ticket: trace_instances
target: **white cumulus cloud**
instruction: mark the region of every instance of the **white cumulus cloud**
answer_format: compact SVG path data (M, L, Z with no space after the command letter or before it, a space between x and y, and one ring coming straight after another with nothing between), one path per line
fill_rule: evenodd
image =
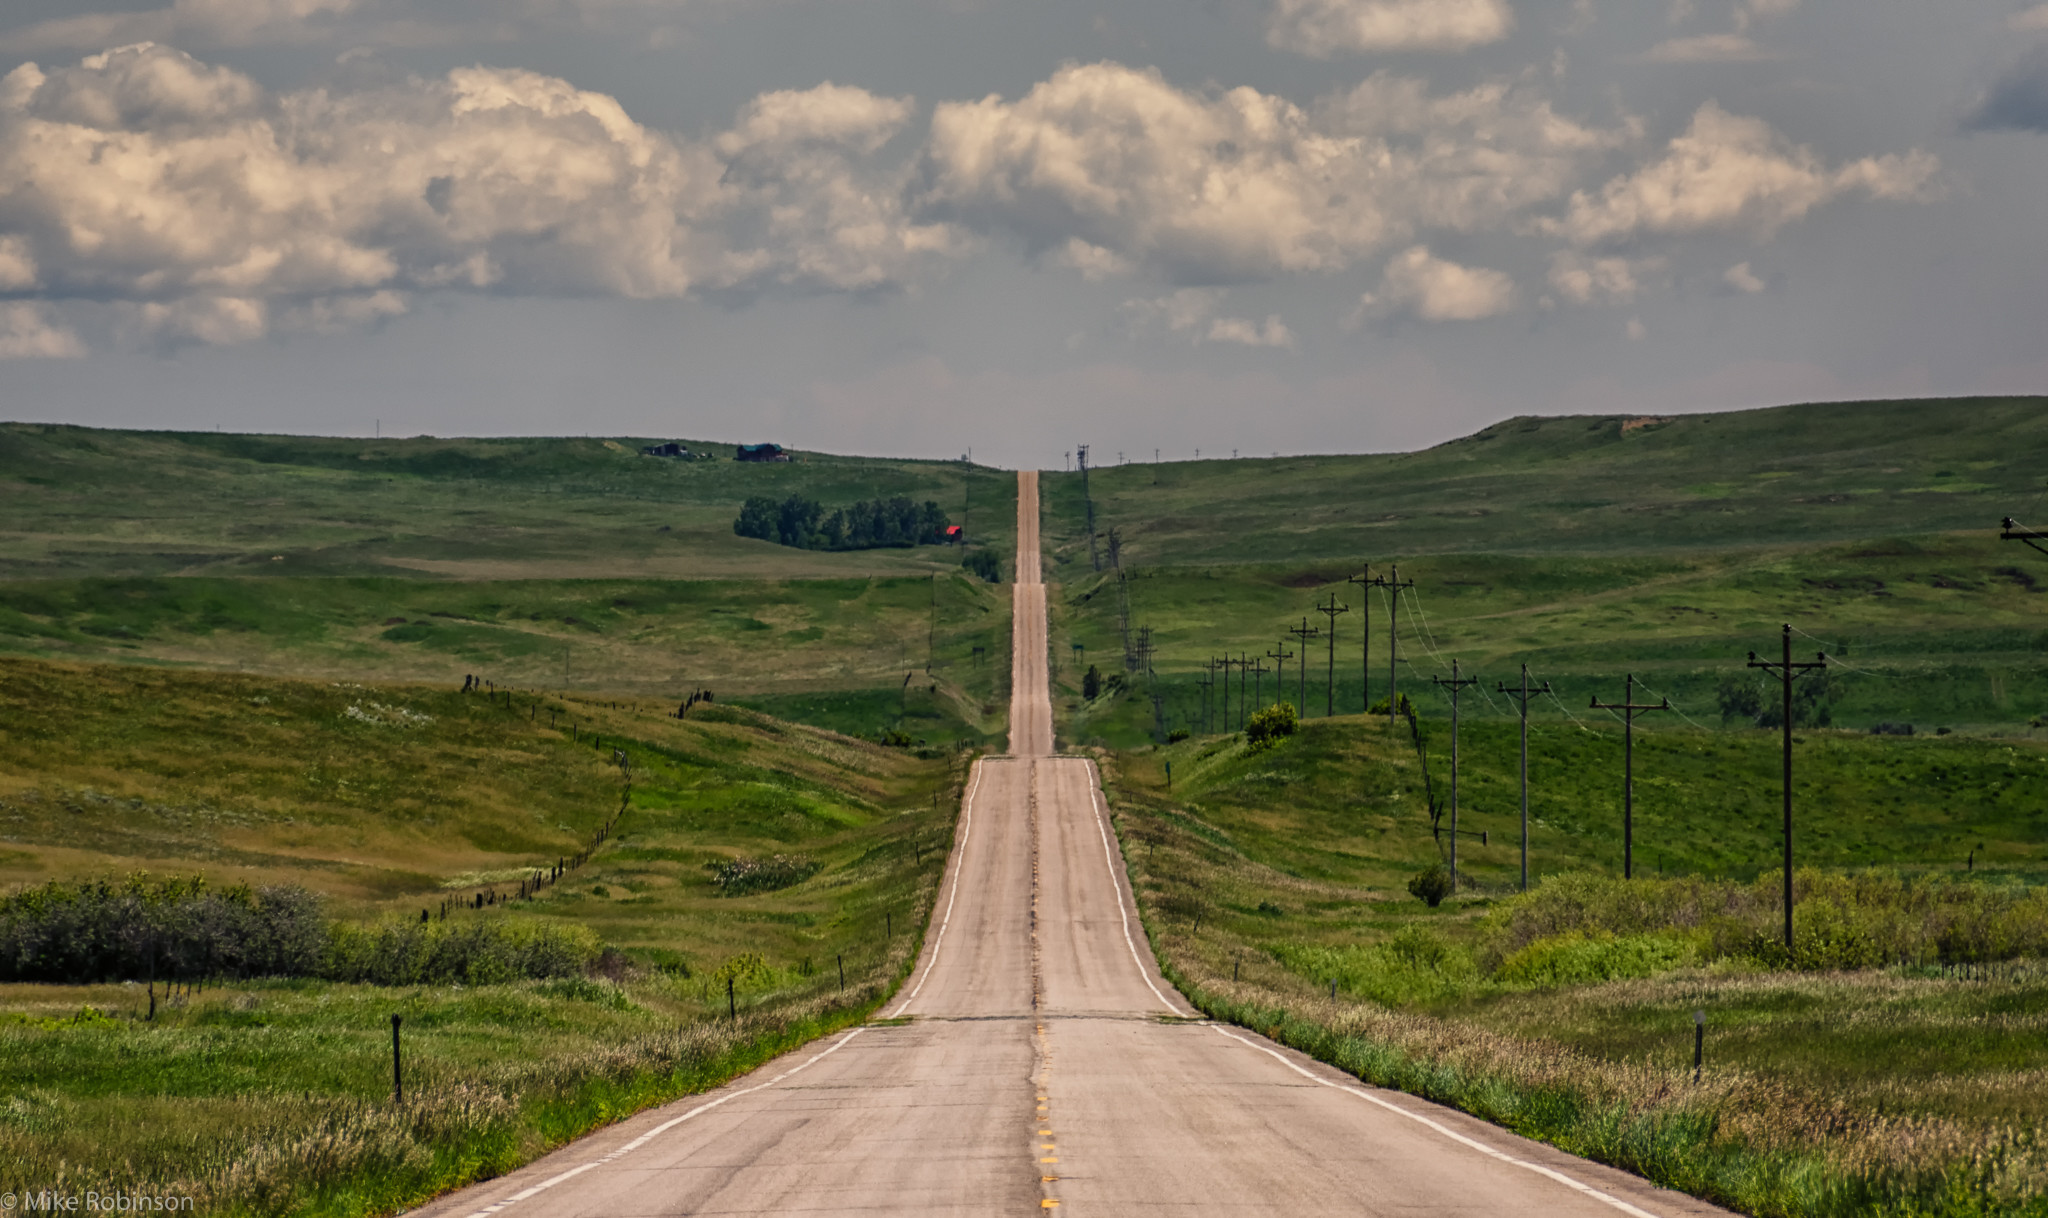
M1503 224L1531 207L1561 199L1591 159L1626 139L1626 133L1591 129L1557 115L1546 101L1516 86L1496 84L1434 97L1418 81L1382 74L1309 108L1245 87L1208 95L1175 87L1155 71L1100 63L1066 67L1013 103L996 96L937 106L926 155L924 204L934 216L1019 236L1035 251L1065 251L1064 260L1111 264L1097 254L1075 254L1084 246L1183 283L1218 283L1339 269L1427 228L1465 231Z
M916 260L954 240L945 228L909 222L903 210L903 169L878 166L872 154L910 120L912 103L833 85L764 95L742 110L733 129L705 141L680 140L638 124L615 99L530 71L473 67L376 91L338 95L319 90L271 95L243 74L145 43L91 56L67 69L24 64L0 79L0 281L28 281L46 298L91 297L132 303L149 334L205 342L244 341L282 318L317 329L401 312L406 291L439 288L647 298L784 285L806 290L860 290L900 284Z
M1297 339L1277 314L1269 314L1262 322L1240 317L1221 317L1213 320L1207 334L1207 341L1232 343L1255 347L1294 349L1297 344Z
M1361 305L1379 315L1403 314L1430 321L1479 320L1513 309L1517 296L1510 276L1489 268L1469 267L1434 256L1427 247L1418 245L1401 252L1388 263L1377 292L1362 297Z
M1319 59L1341 54L1405 50L1456 51L1501 40L1513 29L1513 12L1503 0L1276 0L1267 25L1267 41L1274 47Z
M1583 246L1623 242L1653 234L1674 235L1716 230L1747 230L1761 239L1832 199L1855 192L1886 199L1913 199L1925 193L1939 165L1931 155L1919 152L1865 158L1831 169L1811 149L1792 143L1760 119L1733 115L1709 101L1696 112L1687 131L1671 140L1662 159L1606 183L1598 192L1575 192L1565 217L1544 226Z
M33 358L75 358L85 354L86 348L78 336L56 320L46 306L32 302L0 303L0 359Z
M1752 294L1764 291L1767 285L1753 271L1749 262L1743 261L1729 268L1724 272L1723 279L1725 283L1743 292Z
M1560 251L1553 256L1547 280L1554 291L1571 302L1581 304L1626 302L1633 299L1641 289L1640 274L1660 267L1663 263L1657 259L1634 260L1616 256L1588 256L1572 251Z

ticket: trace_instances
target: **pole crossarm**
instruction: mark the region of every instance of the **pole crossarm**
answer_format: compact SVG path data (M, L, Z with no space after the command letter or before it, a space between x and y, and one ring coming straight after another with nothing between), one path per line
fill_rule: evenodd
M2014 540L2019 541L2044 554L2048 554L2048 547L2044 547L2043 542L2048 540L2048 533L2026 528L2017 524L2010 516L2002 518L2000 540Z
M1458 879L1457 842L1459 834L1458 821L1459 809L1458 794L1459 718L1460 696L1464 688L1481 682L1479 677L1460 677L1459 661L1453 658L1451 678L1432 676L1432 682L1450 691L1452 706L1450 809L1451 813L1450 874L1452 891L1456 890Z
M1791 650L1792 627L1788 622L1782 628L1782 659L1778 661L1759 661L1755 652L1750 652L1747 667L1775 671L1782 682L1783 752L1783 877L1782 881L1783 941L1789 958L1794 946L1793 915L1793 869L1794 863L1793 824L1793 684L1798 677L1810 671L1823 670L1827 667L1826 654L1817 652L1813 662L1793 662Z
M1590 704L1593 709L1623 711L1625 728L1624 803L1624 879L1632 878L1632 751L1633 721L1639 713L1671 710L1667 697L1656 704L1634 704L1633 699L1633 673L1626 677L1624 699L1619 703L1602 703L1595 694Z
M1498 691L1516 698L1519 704L1520 734L1521 888L1525 893L1528 888L1528 831L1529 809L1528 758L1528 712L1531 698L1537 694L1552 695L1551 685L1546 681L1535 687L1530 686L1528 667L1526 663L1521 666L1521 678L1518 686L1511 687L1502 682L1497 683Z

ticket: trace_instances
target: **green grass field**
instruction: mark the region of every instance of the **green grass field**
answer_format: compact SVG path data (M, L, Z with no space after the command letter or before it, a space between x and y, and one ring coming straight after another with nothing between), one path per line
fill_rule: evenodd
M1406 880L1443 856L1429 826L1418 765L1409 742L1357 717L1308 724L1294 738L1261 753L1227 737L1103 755L1125 857L1156 951L1206 1011L1271 1033L1380 1083L1405 1088L1748 1212L1765 1214L2034 1213L2048 1206L2048 1159L2039 1144L2048 1043L2040 1034L2048 974L2040 959L1947 969L1933 940L1909 966L1849 972L1778 972L1760 964L1592 946L1617 980L1556 982L1487 969L1488 920L1514 906L1518 849L1504 731L1492 731L1463 791L1475 799L1463 826L1490 836L1461 843L1464 891L1433 910L1405 892ZM1799 789L1802 860L1826 873L1888 872L2024 895L2048 879L2048 840L2038 799L2048 748L1958 737L1925 740L1802 731L1802 750L1834 753L1834 770L1862 780ZM1774 760L1767 733L1670 732L1637 761L1660 780L1638 789L1637 860L1644 873L1768 874L1776 857ZM1568 729L1540 738L1554 757L1536 798L1533 881L1619 872L1619 799L1585 754L1619 742L1580 740ZM1690 1084L1693 1010L1709 1012L1708 1083ZM1829 932L1802 913L1801 939Z
M144 986L0 985L0 1059L9 1098L0 1113L1 1186L52 1187L119 1176L128 1187L199 1197L207 1213L379 1213L498 1170L637 1107L714 1084L780 1049L861 1016L909 965L949 842L965 755L887 748L713 703L679 722L648 700L461 694L447 688L0 660L0 884L102 874L203 875L215 883L298 884L325 895L330 913L353 920L445 918L561 921L589 929L613 952L601 977L473 987L378 987L307 981L220 981L181 991L149 1019ZM811 877L777 891L723 896L713 869L738 858L797 860ZM580 851L616 812L616 829L588 861L530 901L513 901L519 878ZM388 1105L388 1015L405 1016L415 1093L404 1111ZM741 1020L724 1019L730 976ZM468 907L480 891L503 899L482 911Z

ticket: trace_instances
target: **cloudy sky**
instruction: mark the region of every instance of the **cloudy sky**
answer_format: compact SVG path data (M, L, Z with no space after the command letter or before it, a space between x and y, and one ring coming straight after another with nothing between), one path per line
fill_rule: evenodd
M1077 442L1103 459L1417 447L1517 413L1670 412L1849 397L2048 391L2048 7L1989 0L744 0L10 0L0 18L0 416L104 424L389 434L622 433L747 439L1057 467Z

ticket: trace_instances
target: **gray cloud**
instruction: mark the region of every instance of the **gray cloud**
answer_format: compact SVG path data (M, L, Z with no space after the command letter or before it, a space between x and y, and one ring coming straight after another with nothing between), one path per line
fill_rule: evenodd
M320 91L268 95L245 75L148 43L91 56L72 69L23 65L0 79L0 282L48 297L119 301L143 332L177 341L227 343L260 336L279 321L316 330L401 312L407 292L433 288L663 299L702 291L865 290L901 284L919 258L952 245L950 230L905 219L902 170L874 166L870 155L911 118L911 102L832 85L762 95L743 110L735 127L702 143L673 138L636 123L613 98L531 72L476 67L379 91L339 96Z
M1493 84L1454 94L1431 95L1422 82L1381 73L1308 109L1247 87L1206 94L1178 88L1157 72L1109 62L1067 66L1012 103L997 97L939 104L932 120L923 204L933 213L984 230L1009 232L1083 270L1128 265L1183 283L1225 283L1339 269L1426 228L1463 231L1500 225L1533 207L1558 200L1597 157L1625 142L1631 133L1590 127L1557 115L1546 100L1519 85Z
M2017 130L2048 132L2048 43L2036 47L2001 73L1965 121L1965 128L1971 130Z

